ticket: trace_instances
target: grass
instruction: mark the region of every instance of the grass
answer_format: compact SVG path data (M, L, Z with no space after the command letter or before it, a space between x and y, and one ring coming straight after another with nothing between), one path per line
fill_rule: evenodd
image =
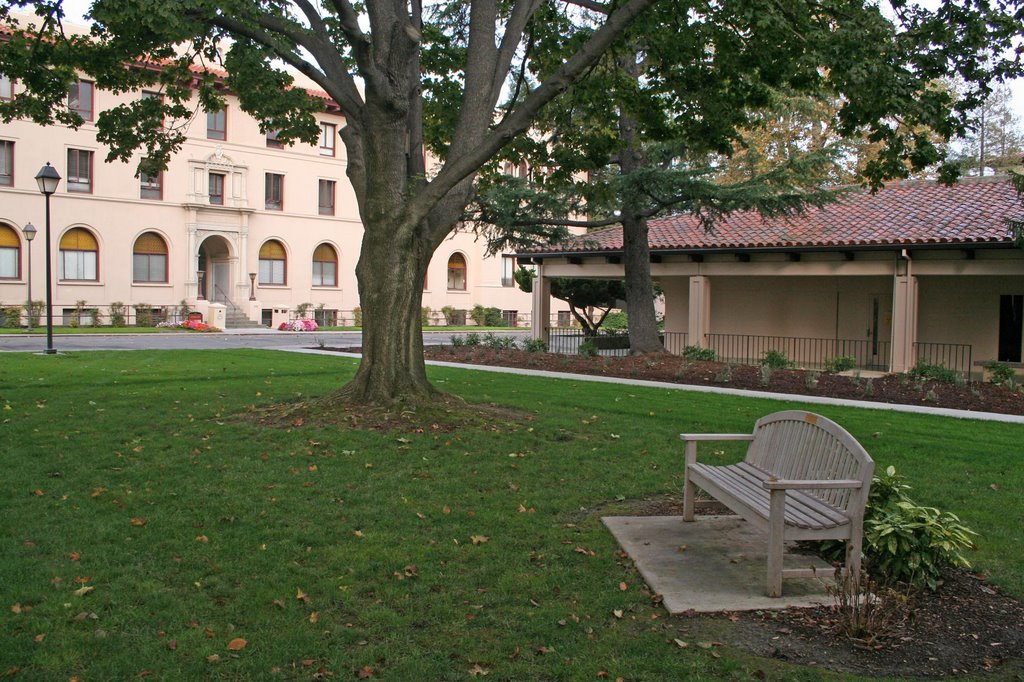
M472 402L493 402L530 413L529 422L456 432L390 433L305 426L269 429L240 417L255 407L325 393L354 373L354 360L266 351L147 352L0 356L0 500L0 592L2 596L0 672L17 668L16 679L129 679L148 672L153 679L284 679L367 675L392 680L464 680L483 671L500 680L642 679L748 679L762 671L771 679L822 679L821 670L750 657L731 648L696 646L720 638L729 621L668 618L653 602L642 581L599 522L599 512L627 508L629 501L678 491L683 467L679 431L748 431L758 416L796 403L434 368L430 375L437 385ZM861 438L880 466L894 465L910 479L917 501L957 512L982 535L972 561L1018 597L1024 594L1024 570L1019 561L1024 495L1024 472L1017 457L1024 427L847 408L817 408ZM245 640L245 648L229 650L232 640ZM722 461L740 454L726 447Z

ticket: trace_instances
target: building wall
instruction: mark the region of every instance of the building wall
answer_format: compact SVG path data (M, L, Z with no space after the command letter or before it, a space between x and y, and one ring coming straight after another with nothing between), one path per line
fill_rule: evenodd
M225 252L210 269L218 270L222 293L258 321L263 308L294 308L303 302L347 312L359 306L355 270L363 232L352 187L347 180L345 150L339 138L334 141L335 156L324 156L318 146L301 143L281 149L270 148L256 121L239 110L235 97L228 97L225 140L207 139L207 118L195 101L196 116L190 121L175 122L187 127L187 141L162 175L162 199L140 199L140 180L134 176L139 155L129 163L103 163L107 150L95 141L96 124L87 121L78 131L59 125L44 128L21 120L0 127L0 140L14 143L14 186L0 186L0 222L20 233L29 221L40 231L32 247L32 298L44 297L45 275L44 200L33 177L49 161L64 178L51 200L54 311L59 322L60 311L84 300L88 306L105 306L116 300L131 305L175 306L184 300L193 306L199 298L199 254L211 249ZM528 322L530 295L502 284L502 257L485 257L484 245L468 234L455 234L438 249L429 267L423 304L437 311L447 305L468 310L477 305L517 311ZM85 227L98 241L98 274L95 281L74 282L58 279L58 246L67 229ZM168 282L142 283L133 281L133 247L139 235L151 231L161 235L168 247ZM259 271L259 248L270 239L279 240L287 253L287 275L284 284L256 284L254 302L250 302L250 273ZM68 149L92 151L92 193L68 191ZM323 242L333 246L338 256L337 286L313 286L312 253ZM0 280L0 304L20 305L27 299L27 248L22 240L20 277ZM447 258L457 250L467 262L467 285L464 291L447 290ZM284 176L282 210L268 210L265 205L265 176L268 172ZM318 215L318 180L335 181L335 216ZM207 182L210 171L226 175L224 206L211 206ZM119 95L95 90L94 113L134 98L137 94ZM337 113L321 113L319 119L341 130L345 119ZM213 271L204 276L212 283Z

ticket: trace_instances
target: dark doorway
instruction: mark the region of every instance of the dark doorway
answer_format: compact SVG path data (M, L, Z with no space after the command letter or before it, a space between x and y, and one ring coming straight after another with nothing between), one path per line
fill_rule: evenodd
M999 335L998 360L1006 362L1021 362L1022 332L1024 332L1024 295L1000 295Z

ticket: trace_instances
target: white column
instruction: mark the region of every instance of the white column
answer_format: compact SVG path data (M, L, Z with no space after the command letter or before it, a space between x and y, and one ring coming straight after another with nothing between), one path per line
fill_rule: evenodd
M531 333L532 338L542 340L546 343L550 342L549 334L550 324L551 299L550 292L551 288L549 279L544 277L542 264L537 264L536 269L536 276L533 281L532 298Z
M687 344L700 347L707 347L707 342L706 336L709 332L710 324L710 278L706 276L690 276L689 281L689 300Z
M918 285L916 277L909 275L897 275L894 279L891 364L890 371L895 373L908 371L916 365L914 350L917 334L918 308Z

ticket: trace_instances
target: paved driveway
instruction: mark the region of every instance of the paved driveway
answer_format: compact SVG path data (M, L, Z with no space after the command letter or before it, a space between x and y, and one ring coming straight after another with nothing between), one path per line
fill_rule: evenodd
M59 351L171 349L226 349L249 348L279 349L298 348L315 348L321 344L333 347L356 346L361 344L361 332L283 332L268 330L243 330L212 334L196 333L101 334L54 334L54 347ZM0 352L42 352L46 345L45 335L0 335ZM449 342L452 332L425 332L424 340L425 345L437 345ZM529 331L501 332L498 335L527 338Z

